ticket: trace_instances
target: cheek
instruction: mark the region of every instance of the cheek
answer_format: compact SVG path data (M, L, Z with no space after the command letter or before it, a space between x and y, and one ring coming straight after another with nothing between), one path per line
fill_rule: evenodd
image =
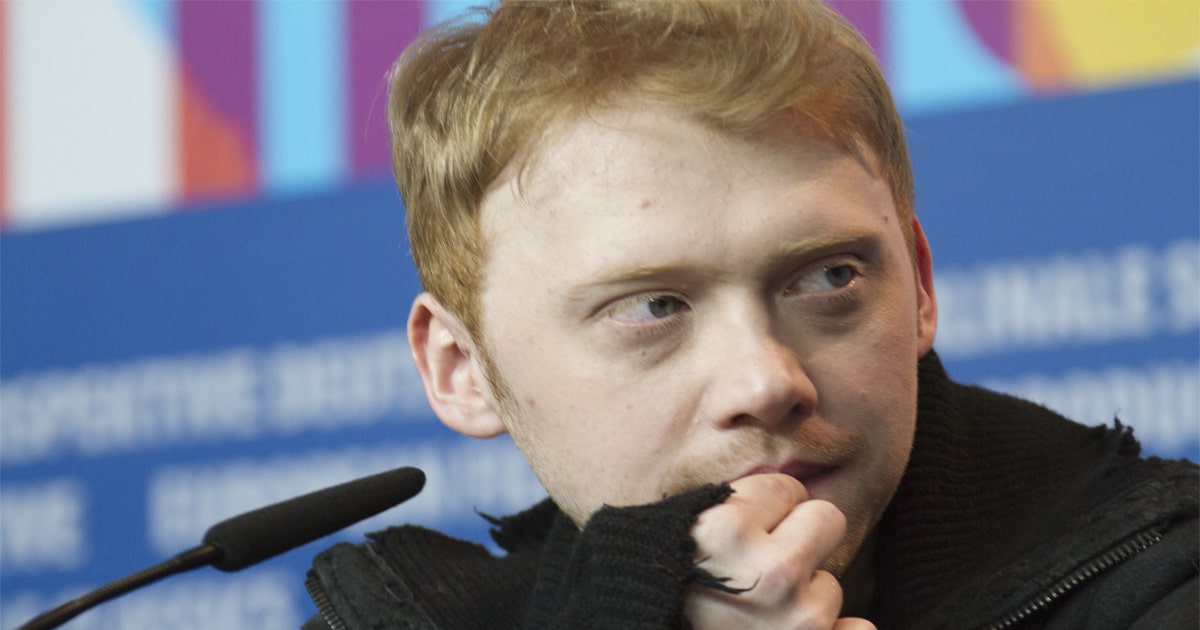
M917 354L913 333L906 326L905 329L877 340L872 352L875 359L869 374L869 380L863 384L863 398L873 411L876 425L870 428L871 438L878 450L879 466L895 474L906 465L915 426L917 391Z
M498 344L492 359L520 407L505 420L513 437L556 501L574 504L573 512L588 514L602 502L616 505L643 503L656 499L662 493L657 484L676 457L690 425L683 385L676 379L656 378L616 372L611 362L600 366L566 344L547 344L544 338L539 348L510 343Z
M812 374L816 379L821 413L832 422L852 425L867 438L877 459L884 460L907 455L907 445L913 432L916 401L917 346L915 301L904 299L902 285L878 302L875 310L855 331L820 350L819 365L825 368ZM911 302L914 311L906 310Z

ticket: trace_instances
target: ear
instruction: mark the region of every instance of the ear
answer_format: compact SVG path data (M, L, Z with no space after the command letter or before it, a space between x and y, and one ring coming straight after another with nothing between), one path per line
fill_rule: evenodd
M504 433L506 430L483 373L478 350L459 318L446 309L430 294L426 292L415 298L408 321L408 341L431 408L446 426L462 434L478 438L488 438Z
M918 219L914 216L912 220L918 299L918 356L923 356L932 348L937 328L937 308L934 284L932 258L929 244Z

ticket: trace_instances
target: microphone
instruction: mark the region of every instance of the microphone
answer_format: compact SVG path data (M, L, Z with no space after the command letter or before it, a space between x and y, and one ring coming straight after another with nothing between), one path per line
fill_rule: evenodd
M215 524L204 535L203 544L172 557L161 563L112 582L40 615L21 626L18 630L44 630L56 627L99 604L166 577L210 564L222 571L234 572L330 534L406 501L420 492L425 482L425 473L414 467L402 467L320 490L245 513Z

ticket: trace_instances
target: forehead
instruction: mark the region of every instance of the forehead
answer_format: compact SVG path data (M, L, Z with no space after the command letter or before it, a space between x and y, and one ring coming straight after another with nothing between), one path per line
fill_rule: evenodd
M837 186L860 185L859 178L876 187L882 184L874 155L864 147L856 152L847 152L800 130L780 126L746 138L716 132L664 106L640 105L606 108L554 126L526 157L503 175L482 202L481 220L490 249L501 241L518 241L535 248L538 241L558 241L576 236L580 246L603 244L603 236L637 226L641 234L617 234L624 237L700 229L713 214L744 211L747 205L787 212L798 204L820 203L820 197L840 192ZM742 213L748 221L762 212ZM581 232L594 238L578 239ZM810 185L825 180L828 186Z
M544 137L509 184L515 201L535 213L571 204L573 210L586 213L612 203L621 203L626 196L642 194L660 198L678 191L663 188L665 181L684 181L701 178L716 183L710 176L718 157L729 151L732 140L662 109L622 108L604 110L558 125ZM595 203L578 204L582 197ZM679 147L688 147L686 152L678 152Z

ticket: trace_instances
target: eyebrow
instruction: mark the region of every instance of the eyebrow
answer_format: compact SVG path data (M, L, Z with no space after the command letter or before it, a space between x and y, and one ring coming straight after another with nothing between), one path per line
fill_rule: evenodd
M772 257L775 260L793 259L797 257L808 256L832 250L843 249L848 247L853 248L878 240L883 237L876 229L856 226L841 227L834 232L813 237L786 242L777 247Z
M840 228L828 234L788 241L779 245L770 257L770 261L793 261L798 258L809 257L833 250L848 248L857 248L881 238L876 229L854 226ZM641 265L615 269L599 277L571 287L567 294L568 299L575 301L584 299L589 292L606 287L651 280L674 279L693 280L701 276L708 278L712 274L702 274L681 264L669 263L658 265Z

